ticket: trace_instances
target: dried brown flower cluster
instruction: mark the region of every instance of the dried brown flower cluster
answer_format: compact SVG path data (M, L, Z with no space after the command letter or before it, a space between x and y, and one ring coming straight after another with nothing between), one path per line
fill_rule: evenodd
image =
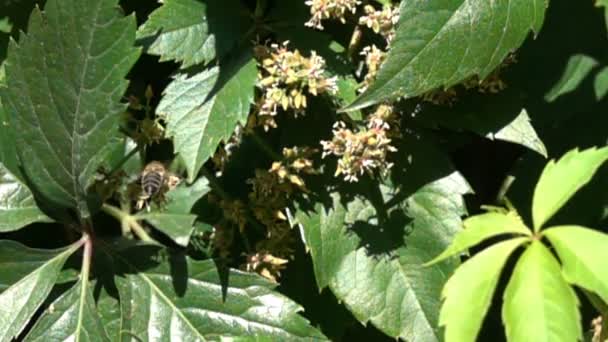
M355 13L357 6L361 4L361 1L357 0L309 0L304 3L310 7L311 19L304 25L322 30L323 28L322 21L328 19L336 19L343 23L347 22L344 16L348 13Z
M372 5L366 5L364 8L365 15L359 18L359 24L366 26L384 37L389 45L395 35L395 27L399 19L399 8L391 6L384 6L382 10L376 10Z
M323 93L335 94L337 90L336 77L325 77L325 60L312 51L309 58L302 56L298 50L292 51L287 49L287 41L281 45L272 44L268 50L263 47L256 49L261 59L261 68L258 85L263 93L259 106L258 119L258 125L263 125L266 131L271 127L277 127L274 118L280 108L285 111L293 108L295 116L302 113L307 106L307 95L316 96Z
M366 173L373 175L374 171L379 170L382 174L389 170L393 165L387 161L387 156L389 152L394 152L397 150L390 144L392 140L388 138L391 128L389 124L392 114L391 106L381 105L374 114L369 116L367 127L357 132L354 132L346 127L345 123L341 121L335 123L333 133L333 139L330 141L322 141L323 150L323 157L330 155L334 155L340 157L336 171L335 176L344 175L345 181L354 182L358 181L358 177Z

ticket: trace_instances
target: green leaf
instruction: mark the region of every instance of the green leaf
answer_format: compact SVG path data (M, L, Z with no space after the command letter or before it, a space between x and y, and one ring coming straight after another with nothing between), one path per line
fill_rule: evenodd
M167 257L159 253L159 248L148 246L139 246L128 250L114 260L125 268L125 274L115 277L121 300L123 329L133 336L145 341L158 340L202 341L215 338L219 335L237 337L257 336L262 337L269 337L276 341L309 341L315 339L325 340L323 335L296 313L303 308L272 289L275 285L256 275L232 270L218 271L212 260L196 261L182 255L172 254Z
M582 337L582 332L578 307L578 300L573 290L566 282L560 272L560 265L547 248L540 241L534 240L518 261L505 291L503 298L504 303L502 313L508 341L516 342L521 341L579 341Z
M507 213L493 212L472 216L464 221L464 229L458 233L448 248L432 260L427 263L427 265L433 264L466 250L489 238L504 234L512 234L530 236L531 232L525 225L520 217L512 211Z
M138 40L142 40L147 47L147 53L160 56L160 62L172 60L182 63L182 68L186 68L196 64L202 63L206 64L217 57L223 57L240 40L251 22L240 1L234 0L209 0L205 1L193 0L164 0L161 7L155 10L138 30L137 35Z
M256 61L248 55L229 65L211 68L191 77L185 74L180 74L169 84L157 109L157 113L163 116L167 122L166 135L172 137L176 152L180 154L186 165L189 183L194 180L203 164L215 151L220 142L229 138L238 124L245 125L254 94L254 88L257 76Z
M455 172L412 191L407 198L393 197L388 202L398 201L390 211L386 205L367 200L363 196L347 197L347 191L331 192L331 198L313 205L301 205L295 213L313 261L316 280L320 290L328 285L339 301L343 302L359 321L365 324L369 321L390 337L399 337L409 341L437 341L441 339L437 323L440 305L440 292L445 282L458 263L456 259L424 268L423 263L447 248L457 231L461 229L461 217L465 212L462 195L470 189L459 173ZM385 188L382 192L386 197L391 191ZM417 161L418 155L412 160Z
M0 294L12 285L36 270L55 257L63 250L33 249L11 240L0 240L0 268L3 272L0 272Z
M577 54L570 57L568 61L565 69L561 77L545 95L544 97L547 102L553 102L559 97L577 89L586 77L589 75L593 68L599 64L595 59L589 56L581 54Z
M489 133L487 138L506 141L521 145L526 147L533 151L537 152L546 158L547 156L547 150L544 144L540 139L530 122L530 118L526 110L522 109L520 113L516 118L501 129L494 133Z
M46 3L45 13L36 8L31 14L27 34L21 35L19 44L11 42L6 63L6 89L1 89L2 101L8 113L9 123L16 132L16 145L23 169L35 193L59 207L76 208L81 217L88 217L94 208L88 208L86 190L94 179L94 174L120 142L118 127L120 116L126 105L120 102L127 85L125 76L139 55L138 49L132 47L135 37L135 21L133 16L124 18L117 9L117 0L101 0L94 3L83 0L64 1L51 0Z
M187 246L191 235L194 229L193 225L197 215L190 214L190 211L196 202L203 196L211 190L207 178L201 178L189 186L184 183L180 184L177 188L167 193L166 198L167 204L160 207L149 213L142 213L135 216L138 219L143 219L161 231L166 234L178 244L182 246Z
M36 222L49 222L51 221L37 206L31 193L27 187L20 182L0 163L0 232L5 232L17 230L29 224Z
M547 4L546 0L515 0L479 3L465 0L407 0L401 2L400 15L396 36L393 41L387 59L383 64L374 83L354 102L347 107L346 111L363 108L379 102L400 97L410 98L442 86L451 86L477 73L482 80L499 65L508 53L521 45L531 29L538 33L544 20L544 14Z
M562 272L565 279L569 282L596 293L601 297L604 302L608 303L608 273L603 262L608 255L608 251L606 248L608 241L608 235L584 227L576 226L559 226L546 229L543 233L549 240L554 247L562 263Z
M33 254L25 256L27 248L12 242L1 241L0 246L18 251L18 253L8 255L3 252L0 256L3 257L2 263L16 262L25 266L16 266L18 272L22 274L31 270L29 273L0 294L0 342L10 341L20 333L50 292L67 258L82 245L80 241L64 249L49 251L49 254L35 250ZM24 257L34 262L38 267L32 270L31 265L24 264ZM50 252L54 254L51 258Z
M526 238L515 238L494 245L477 254L457 268L444 287L441 296L445 300L442 306L439 319L439 324L445 327L445 342L461 342L476 341L481 325L491 303L494 291L505 263L514 250L525 242Z
M99 315L96 309L93 297L88 285L88 280L84 281L80 280L70 289L52 303L50 305L42 316L36 323L32 330L26 337L26 341L110 341L103 326Z
M594 91L596 100L600 102L608 92L608 66L599 70L594 79Z
M534 230L538 231L544 223L554 215L580 188L590 181L592 177L597 170L608 158L608 147L599 149L591 148L579 152L578 148L571 150L556 162L555 160L551 160L545 167L539 179L534 192L532 207L532 216L534 224Z
M146 221L167 235L178 244L182 246L187 246L191 235L193 231L193 225L197 215L189 214L154 213L143 213L135 216L136 219L141 219Z
M121 341L121 316L119 299L109 294L105 287L99 286L101 288L96 302L97 312L105 330L111 341ZM89 286L93 287L93 283Z

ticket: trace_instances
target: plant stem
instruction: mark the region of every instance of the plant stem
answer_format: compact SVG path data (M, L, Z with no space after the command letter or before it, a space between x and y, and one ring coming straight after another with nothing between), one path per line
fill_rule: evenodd
M82 260L81 273L82 289L84 291L88 281L89 277L92 258L93 248L93 241L90 235L86 231L83 235L83 241L84 247Z
M151 243L157 243L154 239L150 237L145 230L139 223L137 218L123 211L118 208L108 204L103 203L102 207L102 211L108 214L118 220L121 224L123 230L123 235L127 229L134 233L140 240Z

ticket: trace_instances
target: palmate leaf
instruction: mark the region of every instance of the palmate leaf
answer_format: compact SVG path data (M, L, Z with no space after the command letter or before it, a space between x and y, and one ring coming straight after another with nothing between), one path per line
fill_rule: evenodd
M562 263L562 272L565 279L571 283L596 293L600 296L605 303L608 303L608 273L603 261L608 257L608 250L606 247L608 243L608 235L584 227L574 226L559 226L550 228L542 233L544 234L554 247Z
M78 242L66 248L47 252L29 249L14 242L0 241L0 248L3 252L1 256L0 265L14 262L18 265L14 271L19 274L29 273L0 294L0 342L10 341L21 332L29 320L50 292L67 258L79 248L82 243ZM26 260L32 260L37 267L33 270ZM17 251L13 254L4 254L4 248L8 251Z
M455 259L428 267L421 265L445 249L461 226L460 216L464 214L465 210L461 195L468 191L468 184L455 172L416 190L404 201L400 201L388 214L375 209L378 205L358 196L353 198L343 197L344 191L331 192L331 198L316 203L300 205L296 214L313 261L315 275L319 288L329 287L339 300L345 304L358 320L364 323L369 321L389 336L402 338L408 341L441 341L438 323L441 290L445 282L458 263ZM390 191L384 188L383 192L386 196Z
M60 207L76 208L81 217L88 217L92 208L88 208L86 190L93 180L94 174L120 142L118 127L120 116L126 105L120 102L127 85L124 77L139 55L139 51L132 46L135 38L135 21L133 16L125 18L120 14L116 0L103 0L92 2L85 0L50 0L46 4L44 13L37 8L31 14L27 34L21 35L19 44L11 42L6 63L6 78L7 88L1 91L2 101L8 113L10 127L6 128L16 131L15 140L22 167L32 188L49 202Z
M608 158L608 146L600 149L592 148L581 151L574 149L568 152L557 161L551 160L545 167L535 187L532 206L532 216L534 224L534 230L538 231L545 222L549 219L583 186L590 181L597 170Z
M227 65L212 68L190 77L186 74L180 74L173 80L165 90L164 95L157 109L157 113L165 118L167 123L166 134L173 139L176 152L180 154L185 162L189 183L195 179L202 165L215 151L220 142L229 138L238 124L245 124L250 106L253 100L257 71L255 60L247 54Z
M300 306L273 290L275 285L256 275L228 269L223 277L212 260L196 261L182 255L166 255L163 250L153 246L139 246L130 248L115 257L115 264L124 268L124 273L115 277L120 296L122 317L122 329L130 335L145 341L151 340L162 341L176 340L187 341L202 341L220 337L267 337L277 341L296 341L325 340L324 336L296 312L303 310Z
M383 64L375 81L357 100L348 106L345 110L359 109L383 101L402 96L407 98L416 96L441 86L450 86L476 74L483 78L496 68L510 51L518 48L532 29L538 34L544 19L544 14L547 4L546 0L525 0L489 1L480 2L473 0L406 0L401 2L400 15L396 36L393 41L387 59Z
M461 265L447 282L442 292L442 296L445 300L442 306L438 324L445 327L445 342L475 342L484 318L491 303L494 291L505 263L514 250L525 242L526 238L515 238L494 245L477 254Z
M502 314L508 340L512 342L527 341L569 341L581 341L582 333L578 308L578 300L573 290L564 279L560 271L560 265L548 249L539 240L534 240L518 261L504 293Z
M476 215L466 219L464 222L464 229L458 233L449 247L438 256L427 264L436 263L476 245L482 241L492 237L504 234L531 235L531 231L526 227L520 217L514 212L503 213L497 212L490 212L484 214Z
M160 56L160 61L174 60L182 63L182 68L186 68L199 63L207 63L217 57L222 57L240 40L251 21L240 1L236 0L165 0L160 8L156 9L142 26L138 29L137 38L147 46L147 53Z
M89 341L110 341L95 307L95 303L88 282L81 279L71 288L51 304L35 325L24 341L80 341L84 342Z

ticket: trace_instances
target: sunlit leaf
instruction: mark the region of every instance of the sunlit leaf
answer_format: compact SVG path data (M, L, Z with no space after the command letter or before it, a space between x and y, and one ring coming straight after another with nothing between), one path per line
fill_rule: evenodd
M544 0L517 0L481 2L466 0L406 0L401 2L400 15L396 36L392 42L387 59L383 64L374 83L354 102L344 110L359 109L383 101L400 97L413 97L442 86L450 86L476 74L482 79L496 68L509 52L519 47L531 30L538 33L544 20L544 13L548 3Z
M24 262L24 257L26 253L26 248L11 242L0 241L0 246L9 248L21 252L10 255L2 254L3 260L0 260L0 264L11 262L21 263L22 266L16 266L16 272L22 274L31 271L18 281L14 283L0 294L0 342L10 341L20 333L50 292L67 258L79 248L81 243L74 244L64 249L53 251L54 255L52 257L44 252L36 251L26 258L34 261L39 266L33 269ZM48 257L45 261L41 261Z
M160 8L156 9L139 29L136 37L147 46L147 53L160 56L160 61L174 60L182 63L183 68L202 63L207 63L215 58L225 55L243 36L250 20L240 1L234 0L209 0L205 1L193 0L164 0Z
M206 70L191 77L185 74L178 75L168 86L156 111L163 116L167 122L166 134L173 139L176 152L180 154L186 165L189 183L194 180L203 164L215 151L220 142L229 138L238 124L245 124L253 98L257 72L255 60L249 55L227 66L216 67Z
M84 281L80 280L72 287L50 305L27 336L26 341L96 341L110 341L106 333L96 309L94 299L88 285L88 280Z
M492 237L504 234L530 235L531 231L526 227L519 216L514 212L503 213L497 212L490 212L484 214L476 215L469 218L464 221L464 229L458 233L449 247L427 264L432 264L441 261L449 257L466 250L482 241Z
M133 16L125 17L117 10L117 0L101 0L93 3L83 0L66 1L51 0L46 2L44 13L37 8L31 13L27 34L22 34L18 43L12 41L9 47L8 57L5 63L7 88L1 89L2 102L7 111L11 128L19 133L14 135L19 156L30 187L51 203L60 207L76 208L81 217L88 217L90 209L87 203L87 187L92 183L96 170L106 162L107 158L120 142L118 126L121 114L126 105L120 101L128 83L123 79L139 55L139 51L133 45L135 38L135 21Z
M545 167L539 179L534 192L532 207L532 216L534 224L534 230L538 231L544 223L554 215L580 188L590 181L592 177L597 170L608 158L608 147L599 149L593 148L581 151L574 149L568 152L557 161L551 160Z
M608 272L603 261L608 257L608 249L606 248L608 241L608 235L584 227L576 226L560 226L550 228L545 230L543 235L546 236L554 247L563 265L562 271L565 279L571 283L596 293L601 297L604 302L608 303Z
M315 275L319 289L328 286L339 300L343 302L360 322L365 323L369 321L389 336L402 338L409 341L440 341L441 337L438 322L441 289L459 262L454 259L428 267L421 265L448 247L454 236L461 228L460 216L464 214L465 210L461 195L468 191L468 185L457 172L416 189L407 199L403 199L394 208L377 210L381 205L361 196L351 198L334 191L327 200L317 203L312 207L303 204L296 213L297 221L301 224L304 238L313 260ZM392 192L385 188L382 192L387 196Z
M502 314L508 340L513 342L526 341L548 341L563 342L577 341L582 338L582 332L578 307L578 300L573 290L564 279L560 271L560 265L548 249L539 241L534 241L519 259L516 265L503 297L503 307Z
M300 306L273 290L275 285L256 275L232 270L220 271L212 260L196 261L182 255L160 255L157 247L140 246L129 250L114 259L128 272L116 277L121 300L122 312L122 327L131 336L145 341L158 340L202 341L215 338L219 336L244 337L254 336L271 338L276 341L296 341L325 340L324 336L296 313L302 310Z
M51 221L37 206L31 193L27 187L20 182L0 163L0 232L5 232L19 229L29 224L36 222L47 222Z
M484 250L462 264L449 279L442 292L443 303L439 319L439 324L445 327L445 342L475 342L485 316L491 303L494 291L504 265L508 258L516 248L527 240L523 238L516 238L496 244Z

